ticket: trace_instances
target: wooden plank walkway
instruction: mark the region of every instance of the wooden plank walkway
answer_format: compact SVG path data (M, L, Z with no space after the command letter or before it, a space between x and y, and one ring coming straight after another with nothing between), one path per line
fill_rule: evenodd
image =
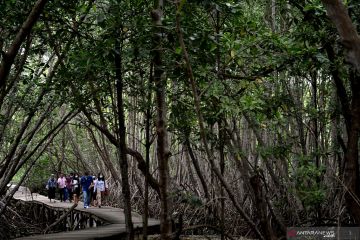
M74 209L78 211L82 211L90 213L100 218L109 223L108 225L84 229L80 230L56 233L39 235L17 238L18 239L27 240L34 239L38 240L45 239L74 239L78 240L87 239L120 239L126 235L125 228L125 216L122 209L107 206L103 206L100 208L96 207L92 207L85 209L83 207L83 202L79 202L78 206ZM32 201L45 204L53 208L69 209L74 205L72 203L56 201L56 203L50 202L46 196L40 195L35 193L31 195L23 189L14 194L14 198L23 201L30 202ZM142 216L132 211L132 218L135 230L141 234L142 222ZM159 231L159 221L154 219L149 219L149 231L154 233Z

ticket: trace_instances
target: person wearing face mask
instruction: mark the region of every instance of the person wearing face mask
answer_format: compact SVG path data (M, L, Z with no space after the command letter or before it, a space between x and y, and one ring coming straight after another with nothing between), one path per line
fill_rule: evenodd
M97 179L95 175L93 177L92 175L92 180L91 184L89 188L90 198L89 197L90 201L89 206L91 205L92 206L96 206L96 192L94 192L94 189Z
M54 199L53 203L57 202L55 200L55 194L57 182L55 178L55 175L53 174L51 174L51 176L47 183L46 188L47 190L48 188L48 198L50 199L50 203L52 199Z
M84 201L84 208L89 208L90 206L91 199L90 192L90 187L93 181L92 176L90 176L88 171L85 171L85 175L80 178L80 184L82 188L83 195Z
M79 175L76 173L73 178L72 181L72 189L74 201L75 204L78 204L80 195L80 188Z
M64 174L61 173L60 176L57 181L60 195L60 201L63 202L63 199L65 203L66 199L65 191L66 185L66 179L64 175Z
M104 177L102 173L99 173L98 176L96 183L95 181L94 190L94 195L96 192L96 194L97 205L100 209L102 204L102 199L104 195L105 191L105 190L107 187L107 185Z

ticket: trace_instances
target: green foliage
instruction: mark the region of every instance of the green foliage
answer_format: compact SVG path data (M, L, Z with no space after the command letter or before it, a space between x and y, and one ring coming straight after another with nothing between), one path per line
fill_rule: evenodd
M313 1L309 1L305 6L304 9L305 13L307 11L314 11L316 15L326 14L324 13L326 13L324 8L320 0L311 0Z
M191 102L193 100L190 98L180 98L179 100L175 100L171 105L170 109L169 124L169 130L180 136L182 136L181 139L184 140L189 137L193 129L197 127L197 123L195 114L193 110L193 106Z
M292 147L291 143L286 144L273 146L269 146L263 147L259 146L258 145L257 150L261 155L262 157L266 159L270 157L273 157L277 159L284 158L286 158L291 152L291 147Z
M50 161L46 156L39 158L37 162L32 168L28 174L28 176L22 185L29 187L33 192L39 192L44 191L47 181L52 173L54 173L51 162ZM13 178L12 181L14 183L19 183L21 179L27 170L29 166L29 164L25 164L16 174Z
M189 205L193 207L199 207L203 206L203 202L202 201L199 197L195 195L191 192L187 191L175 191L177 192L173 192L169 195L173 198L173 201L179 204L179 203L183 203Z
M300 198L304 205L307 210L313 210L319 207L318 206L323 204L326 196L326 186L321 182L324 176L325 170L325 166L321 165L318 169L314 163L311 163L302 165L297 168L296 173L294 177L296 182L296 193Z
M46 185L47 181L52 173L54 173L49 158L44 156L45 157L43 157L37 161L37 163L32 169L29 175L29 177L25 184L27 186L31 189L36 189L43 190Z
M297 166L293 164L298 158L304 140L309 156L327 161L336 141L332 133L334 120L340 119L340 107L336 102L334 86L331 82L331 71L337 69L349 93L349 68L344 62L342 46L338 45L337 33L329 22L320 0L305 1L305 6L286 1L276 1L275 19L272 19L270 1L258 0L248 1L229 1L183 0L177 13L170 0L166 2L161 37L162 64L167 80L166 88L168 113L168 129L171 133L171 147L189 138L196 150L201 151L198 123L189 78L176 31L175 14L181 14L181 27L200 98L200 109L204 119L209 142L216 152L220 142L217 124L226 120L227 128L225 148L226 170L232 164L227 151L236 151L249 158L249 162L260 154L263 159L284 160L289 162L289 170L294 172L293 179L296 185L292 192L300 197L307 209L311 210L326 200L327 188L322 180L325 166L317 168L306 158ZM141 128L139 136L128 133L129 143L137 147L143 144L144 114L149 107L151 114L151 128L153 132L155 119L155 102L151 53L154 47L153 38L153 28L149 14L153 8L152 2L143 0L131 1L95 1L87 13L89 1L57 1L50 1L31 34L31 45L24 67L19 66L21 59L17 58L11 73L12 77L21 69L21 74L2 104L0 119L0 155L2 160L7 156L28 113L32 110L37 110L34 117L20 142L21 147L49 102L54 102L51 111L31 142L27 143L27 152L38 142L57 121L63 109L86 110L98 124L102 117L110 132L116 136L117 129L114 57L115 53L114 47L116 40L121 42L122 75L124 84L124 101L126 122L136 135L137 127ZM58 136L46 152L50 157L41 156L31 173L27 184L40 186L59 166L59 152L63 151L65 160L61 169L66 172L72 170L81 171L84 167L79 164L79 158L70 141ZM0 2L1 31L0 44L3 50L9 47L34 1L9 1ZM74 137L90 166L98 166L99 157L87 131L91 128L85 117L80 114L73 122ZM178 196L179 201L195 206L202 205L201 199L190 192L183 192ZM348 1L350 14L355 23L359 21L360 6L353 1ZM314 150L314 120L318 121L320 148ZM315 74L318 81L317 91L318 101L315 107L311 77ZM257 144L252 130L245 127L254 127L264 139L264 147ZM336 56L335 62L330 62L324 46L333 46ZM56 60L63 58L52 80L47 80ZM229 146L237 148L237 142L248 142L243 149L232 150ZM17 182L24 172L26 165L13 178ZM239 173L235 170L225 178L237 177ZM115 150L109 146L110 156L116 159ZM43 90L47 93L38 104L38 97ZM251 116L252 122L247 123L242 115ZM200 152L199 158L203 166L207 164ZM335 125L339 129L335 134L341 136L341 126ZM25 42L19 56L25 52ZM235 142L230 138L230 134L236 136ZM6 117L6 111L14 113ZM101 135L95 132L95 138ZM43 67L45 72L39 73ZM51 55L54 59L49 61Z

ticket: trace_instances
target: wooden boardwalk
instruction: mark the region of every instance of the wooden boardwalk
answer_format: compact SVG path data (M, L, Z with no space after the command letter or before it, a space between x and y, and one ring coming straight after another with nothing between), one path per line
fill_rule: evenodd
M80 239L120 239L126 235L125 228L125 217L122 209L107 206L103 206L100 208L96 207L92 207L85 209L83 207L83 203L79 201L79 205L74 210L90 213L103 220L108 223L107 225L79 230L31 236L19 238L16 239L40 239L38 240L45 239ZM73 203L67 203L56 201L56 203L50 202L46 196L35 194L31 195L23 191L19 191L15 194L14 198L22 201L46 204L48 206L55 209L59 208L64 209L70 209L73 205ZM132 219L137 233L141 234L142 222L142 216L134 212L132 214ZM149 219L148 223L149 227L149 231L154 233L159 231L159 221L154 219Z

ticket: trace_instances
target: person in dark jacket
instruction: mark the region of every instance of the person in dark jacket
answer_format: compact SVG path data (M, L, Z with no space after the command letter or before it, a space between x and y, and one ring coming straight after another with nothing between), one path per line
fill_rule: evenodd
M66 184L67 196L69 200L70 204L72 202L73 194L72 189L72 185L73 173L69 173L71 174L67 176L66 179Z
M55 199L55 194L56 190L57 182L55 178L55 175L53 174L52 173L47 183L46 187L48 191L48 198L50 199L50 203L52 199L54 199L54 203L56 202Z
M84 200L84 208L89 208L90 200L90 195L89 188L93 180L92 181L92 176L89 176L89 173L86 171L84 176L81 177L80 183L82 187L83 194Z

